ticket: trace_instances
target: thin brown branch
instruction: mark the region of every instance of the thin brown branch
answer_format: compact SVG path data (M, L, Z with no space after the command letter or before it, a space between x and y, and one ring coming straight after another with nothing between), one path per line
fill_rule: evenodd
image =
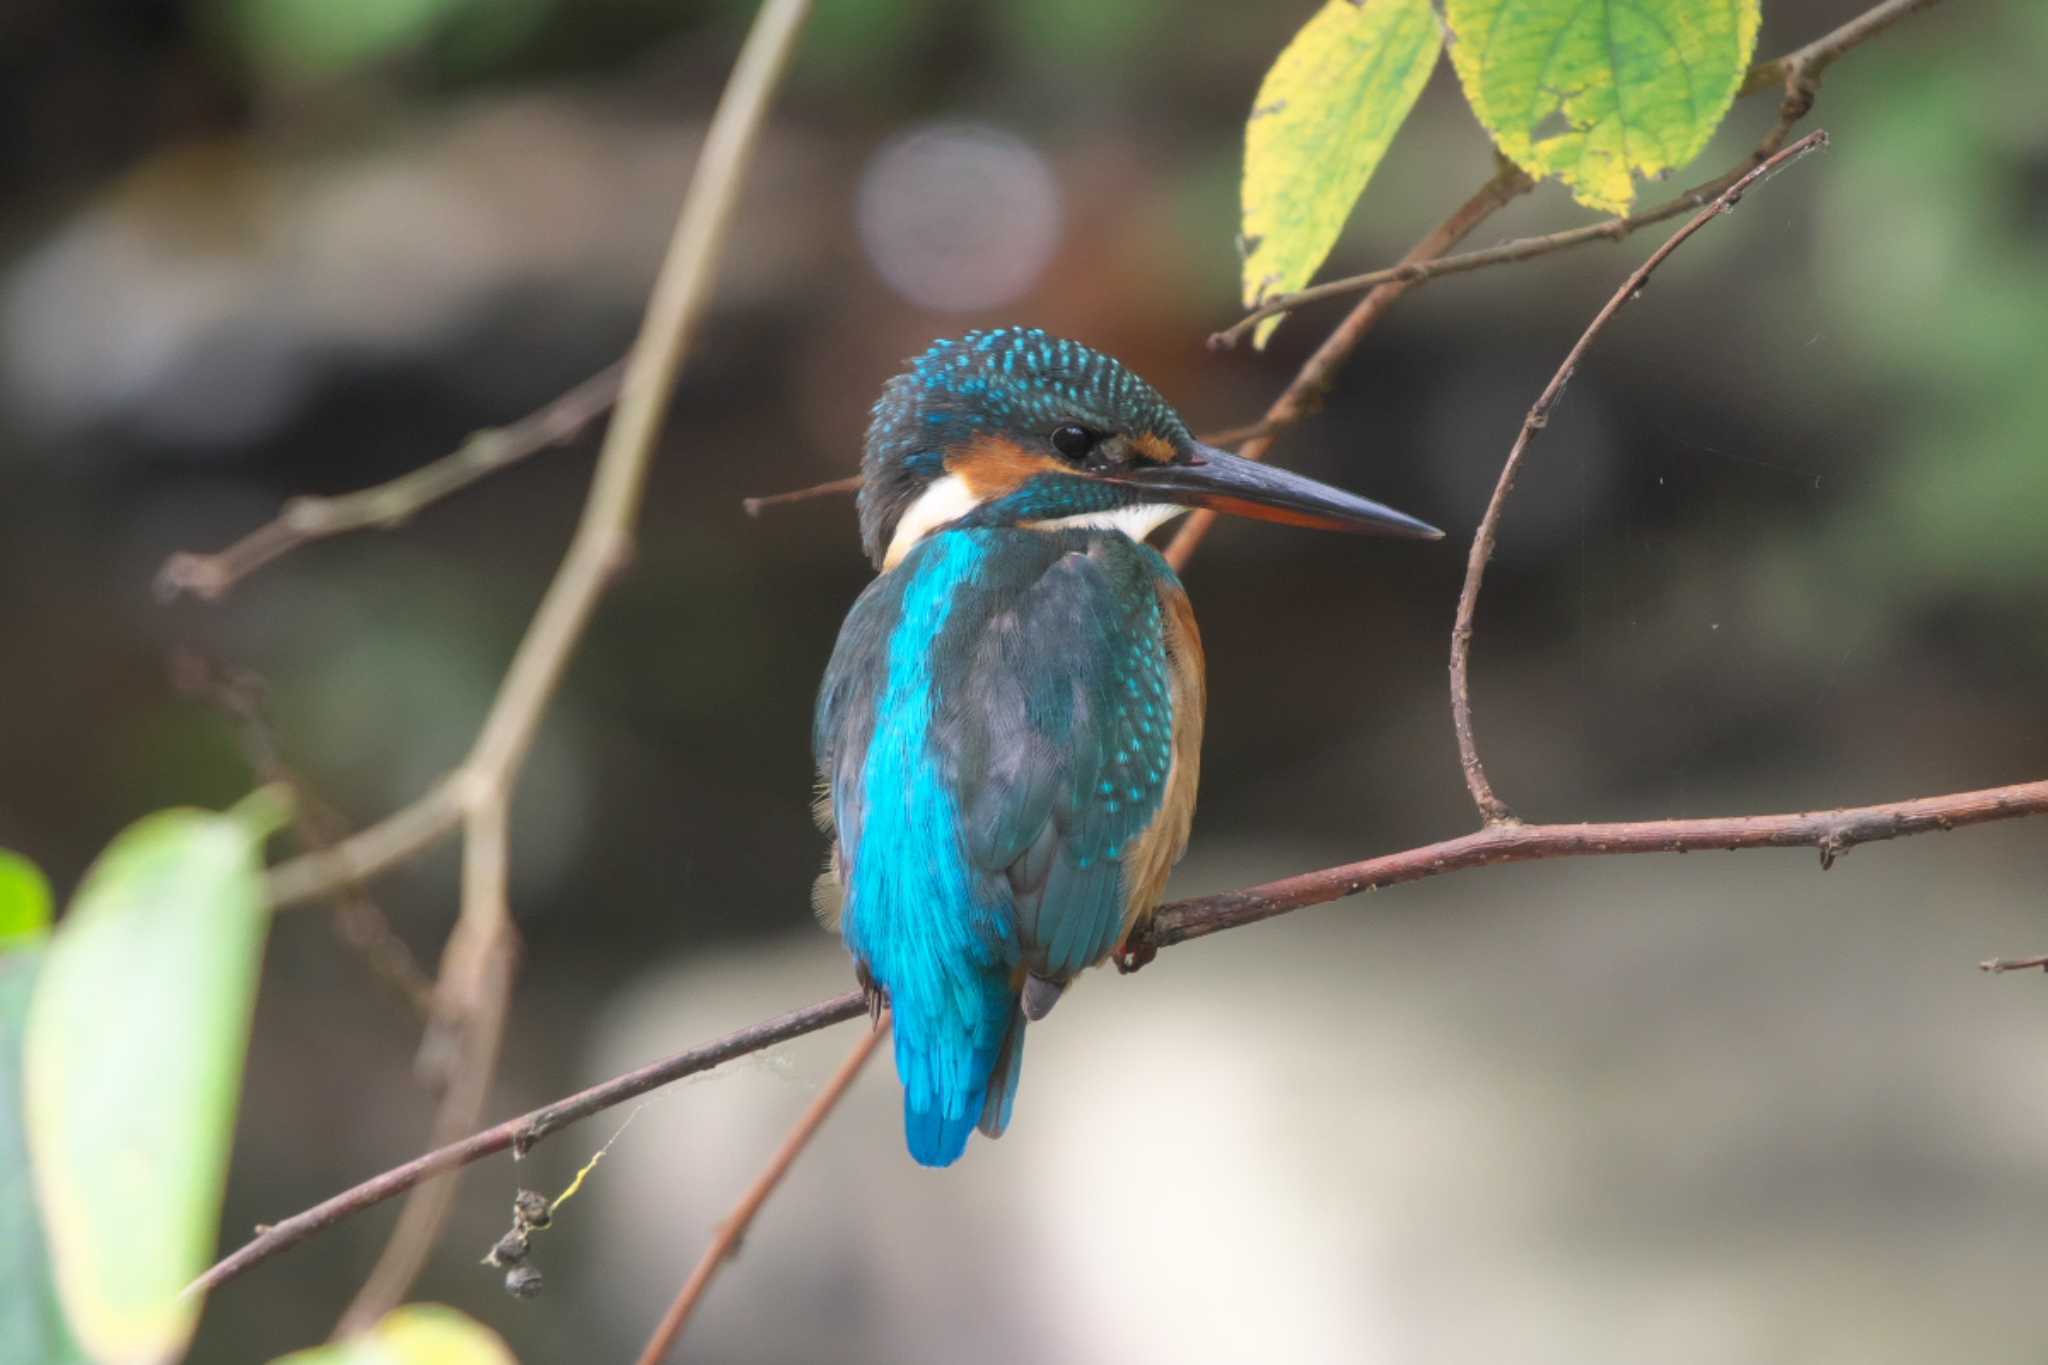
M506 797L500 792L472 807L463 827L463 912L442 954L432 1017L421 1056L430 1056L442 1091L432 1127L435 1146L445 1146L476 1127L498 1066L518 963L518 929L514 929L510 899L510 854L506 848ZM367 1331L406 1299L454 1206L459 1182L452 1179L412 1190L377 1264L334 1329L336 1339Z
M1932 7L1939 0L1885 0L1819 38L1776 59L1755 64L1747 74L1739 95L1747 95L1768 89L1781 88L1800 76L1813 81L1843 54L1883 32L1911 14Z
M260 676L247 670L220 665L192 648L180 648L172 659L173 684L181 691L206 697L233 721L257 786L282 785L291 795L293 828L302 847L313 850L329 849L349 833L342 816L307 785L285 758L266 707L267 686ZM403 998L423 1021L431 1017L433 984L412 953L359 882L334 887L334 928L337 938L364 957L373 974Z
M419 799L330 849L274 868L269 883L272 904L282 907L317 897L343 881L361 880L438 842L458 824L466 808L512 786L567 664L607 586L629 559L646 475L682 362L708 298L742 177L768 103L810 8L809 0L764 0L712 120L638 337L630 354L585 507L570 545L518 649L472 750L461 766Z
M1261 419L1262 432L1244 443L1239 453L1248 459L1262 459L1269 452L1278 432L1301 421L1319 407L1340 368L1393 302L1411 286L1393 281L1375 289L1365 297L1313 353ZM1499 209L1533 186L1527 175L1503 160L1494 176L1453 213L1419 241L1404 260L1419 262L1439 257ZM1165 558L1178 571L1184 567L1213 524L1217 513L1203 508L1188 518L1165 550Z
M742 499L741 506L747 516L757 518L765 509L833 496L856 493L862 485L863 476L856 474L774 494L753 496ZM1269 420L1263 420L1214 433L1198 435L1196 439L1207 444L1223 446L1232 445L1274 433L1284 426Z
M1452 717L1465 783L1482 819L1490 825L1515 819L1494 791L1477 748L1470 701L1469 664L1475 614L1487 564L1494 553L1500 521L1530 445L1549 420L1549 414L1590 347L1620 310L1641 293L1655 269L1713 218L1732 210L1749 188L1828 142L1825 130L1816 130L1757 164L1673 234L1637 268L1633 270L1584 330L1531 408L1509 452L1472 542L1453 627L1449 669Z
M518 957L518 937L509 913L506 800L500 795L476 805L465 822L462 912L444 955L429 1043L442 1028L454 1034L444 1051L445 1085L432 1127L434 1144L443 1146L476 1127L498 1064ZM334 1328L338 1339L368 1330L401 1302L424 1266L451 1209L460 1182L454 1178L414 1189L372 1272Z
M662 1086L867 1013L864 993L854 989L832 999L758 1023L696 1048L643 1066L443 1147L383 1173L304 1212L260 1228L252 1240L213 1266L184 1291L188 1294L208 1292L348 1216L399 1195L433 1177L507 1150L519 1158L552 1133Z
M266 875L266 894L273 909L285 909L316 901L345 886L359 883L432 847L461 823L463 813L456 781L460 772L444 777L415 801L327 848L305 852L270 869Z
M802 502L824 497L854 493L859 489L863 481L861 475L857 474L775 494L753 496L742 499L742 508L749 517L758 518L762 510L766 508Z
M1857 845L2048 813L2048 780L1881 804L1805 813L1658 821L1543 825L1502 824L1438 843L1224 893L1170 903L1154 913L1143 944L1158 949L1361 893L1478 867L1560 858L1800 847L1818 850L1824 868ZM191 1289L210 1290L356 1212L400 1194L425 1180L511 1148L518 1156L559 1129L676 1080L861 1015L867 1010L863 994L857 990L749 1027L613 1079L395 1167L298 1215L262 1229L254 1239L206 1272Z
M1773 88L1785 91L1776 122L1759 143L1740 163L1718 176L1650 208L1559 232L1516 239L1491 248L1432 259L1415 260L1413 253L1393 266L1329 281L1268 299L1210 339L1211 346L1232 347L1264 319L1296 310L1308 304L1396 283L1414 287L1442 277L1523 261L1597 241L1618 242L1637 231L1701 207L1782 146L1793 127L1811 111L1822 72L1839 57L1914 12L1931 6L1939 0L1886 0L1813 42L1779 57L1752 66L1739 93L1744 96Z
M2048 955L2021 959L1994 958L1979 963L1980 970L1995 974L2001 974L2014 971L2038 969L2048 970Z
M181 552L171 556L159 571L155 589L165 601L186 593L211 601L219 599L247 576L307 543L359 530L396 528L430 504L541 451L570 444L617 400L624 361L615 363L515 423L474 433L455 451L385 483L338 496L301 496L288 500L273 519L216 553Z
M889 1021L885 1014L857 1043L828 1083L808 1106L749 1189L719 1227L638 1358L638 1365L657 1365L666 1358L720 1267L735 1255L754 1218L865 1066L889 1030Z

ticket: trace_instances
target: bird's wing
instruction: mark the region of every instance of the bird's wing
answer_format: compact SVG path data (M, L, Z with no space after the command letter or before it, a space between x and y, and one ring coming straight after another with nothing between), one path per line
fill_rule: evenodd
M977 630L959 641L962 684L946 690L933 738L952 769L967 857L990 889L1008 892L1020 962L1032 974L1063 981L1106 956L1119 938L1126 914L1125 857L1158 815L1173 757L1174 699L1157 575L1167 572L1154 553L1106 535L1078 549L1056 540L1053 555L1027 566L1025 556L1002 556L1013 571L1029 569L1027 581L986 582Z
M822 682L814 719L813 749L818 768L819 788L817 808L821 823L835 836L832 872L843 887L850 880L851 852L857 847L864 820L863 764L872 738L886 672L890 629L899 616L907 575L892 573L875 579L859 596L844 622Z

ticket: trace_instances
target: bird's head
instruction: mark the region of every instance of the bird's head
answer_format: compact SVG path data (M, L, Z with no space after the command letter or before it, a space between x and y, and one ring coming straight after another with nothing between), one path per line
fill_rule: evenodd
M1302 526L1432 539L1443 533L1412 517L1305 477L1238 457L1194 440L1179 414L1152 387L1112 357L1037 329L1001 328L936 342L885 387L867 432L859 506L864 547L878 569L892 568L923 537L947 525L1109 525L1139 539L1174 514L1194 506Z

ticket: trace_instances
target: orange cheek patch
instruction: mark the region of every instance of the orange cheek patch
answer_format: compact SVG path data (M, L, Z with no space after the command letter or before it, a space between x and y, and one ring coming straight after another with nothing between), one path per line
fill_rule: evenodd
M1140 458L1155 464L1167 464L1173 460L1175 453L1171 444L1164 438L1152 433L1146 433L1134 437L1131 443L1133 450Z
M946 470L960 479L978 503L1006 495L1040 474L1062 471L1065 467L1051 457L1028 449L1009 439L998 436L982 436L953 452L945 461Z

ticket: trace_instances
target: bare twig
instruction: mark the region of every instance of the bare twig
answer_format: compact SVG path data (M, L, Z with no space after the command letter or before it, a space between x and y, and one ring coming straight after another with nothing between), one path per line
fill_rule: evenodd
M281 785L292 794L293 827L303 848L326 849L341 840L348 832L342 816L307 785L285 759L265 706L266 685L261 677L247 670L219 665L196 650L178 649L172 660L173 683L179 690L207 697L234 722L248 762L259 785ZM405 1000L423 1021L431 1017L433 983L360 883L351 883L334 887L334 930L343 943L362 954L372 972Z
M273 905L288 906L318 896L339 882L359 881L438 842L479 798L513 784L550 699L603 591L629 558L645 477L680 367L706 300L745 166L771 94L809 9L809 0L766 0L743 48L705 139L682 212L625 372L585 507L569 549L512 661L484 726L464 763L418 800L337 845L274 868L268 885Z
M2048 970L2048 955L2030 958L2016 959L1994 958L1979 963L1980 970L1995 974L2001 974L2013 971L2039 969Z
M757 518L764 508L801 502L829 496L854 493L861 487L862 475L857 474L775 494L748 497L742 500L742 508L748 516Z
M1800 77L1813 82L1840 56L1874 37L1915 12L1930 8L1939 0L1885 0L1819 38L1776 59L1755 64L1747 74L1739 95L1747 95L1763 90L1783 87Z
M475 432L456 451L382 484L333 497L299 496L286 502L276 517L216 553L180 552L169 557L155 580L158 595L167 600L188 592L208 601L220 599L245 576L310 542L362 529L388 529L401 525L424 507L506 467L542 451L571 443L616 401L625 362L617 362L510 425Z
M707 299L746 161L809 8L809 0L764 0L713 117L641 329L618 383L618 397L576 533L517 650L477 739L463 764L415 802L354 837L274 871L273 902L285 905L361 879L376 868L426 848L460 822L465 824L464 913L446 951L436 1002L437 1020L459 1030L458 1061L437 1120L438 1135L449 1136L475 1123L493 1074L510 990L514 937L506 904L505 811L542 716L603 592L629 558L645 481L675 382ZM452 1184L424 1191L410 1203L379 1265L336 1331L344 1335L366 1326L402 1297L429 1253L452 1198ZM475 474L445 472L413 485L414 492L459 486ZM296 541L259 545L261 563ZM602 384L589 400L610 399Z
M505 796L500 792L474 806L465 821L462 913L444 956L436 1003L435 1027L445 1027L455 1034L446 1051L445 1088L432 1126L433 1142L442 1146L474 1128L481 1114L497 1066L518 959L518 937L509 915ZM452 1178L413 1190L373 1271L339 1321L333 1335L345 1338L369 1329L400 1303L422 1270L451 1208L460 1182Z
M1501 824L1445 841L1235 891L1170 903L1155 912L1143 940L1158 949L1356 894L1483 866L1560 858L1799 847L1817 849L1825 867L1856 845L2048 813L2048 780L1881 804L1805 813L1660 821L1541 825ZM668 1083L866 1013L865 996L857 990L760 1023L611 1080L393 1168L312 1208L261 1230L254 1239L206 1272L192 1289L213 1289L334 1223L439 1174L509 1149L520 1155L555 1131Z
M758 517L764 509L857 492L863 482L862 475L856 474L779 493L744 498L741 503L743 511L750 517ZM1287 425L1267 420L1256 422L1218 432L1199 435L1196 439L1207 444L1223 446L1236 444L1274 433Z
M1413 252L1396 265L1315 285L1268 299L1210 339L1211 346L1232 347L1265 318L1290 312L1312 303L1394 283L1415 286L1443 277L1526 260L1597 241L1618 242L1638 230L1701 207L1782 146L1792 127L1811 111L1822 72L1839 57L1915 11L1931 7L1939 0L1886 0L1819 39L1782 56L1753 65L1738 93L1746 95L1777 87L1785 92L1775 124L1739 165L1667 201L1635 213L1553 233L1521 238L1491 248L1434 259L1415 259Z
M1484 821L1489 825L1513 820L1513 814L1495 793L1478 752L1472 718L1469 685L1469 662L1474 619L1485 570L1495 548L1499 524L1527 451L1594 340L1626 304L1639 295L1658 266L1710 220L1732 209L1751 186L1828 142L1826 131L1816 130L1752 168L1677 231L1630 274L1586 328L1529 411L1509 453L1474 536L1453 627L1450 660L1450 689L1453 722L1466 786Z
M1244 443L1239 453L1248 459L1263 459L1280 431L1301 421L1319 406L1341 366L1393 302L1411 286L1390 281L1369 293L1322 343L1270 407L1258 426L1264 429ZM1501 207L1533 186L1523 172L1503 160L1498 164L1496 174L1456 211L1418 242L1405 259L1411 261L1431 260L1443 254ZM1165 550L1166 559L1177 570L1183 569L1217 517L1213 510L1201 509L1188 518Z
M860 1039L831 1079L799 1118L758 1177L719 1227L638 1358L638 1365L657 1365L664 1360L720 1267L735 1255L754 1218L869 1060L889 1029L886 1014Z

